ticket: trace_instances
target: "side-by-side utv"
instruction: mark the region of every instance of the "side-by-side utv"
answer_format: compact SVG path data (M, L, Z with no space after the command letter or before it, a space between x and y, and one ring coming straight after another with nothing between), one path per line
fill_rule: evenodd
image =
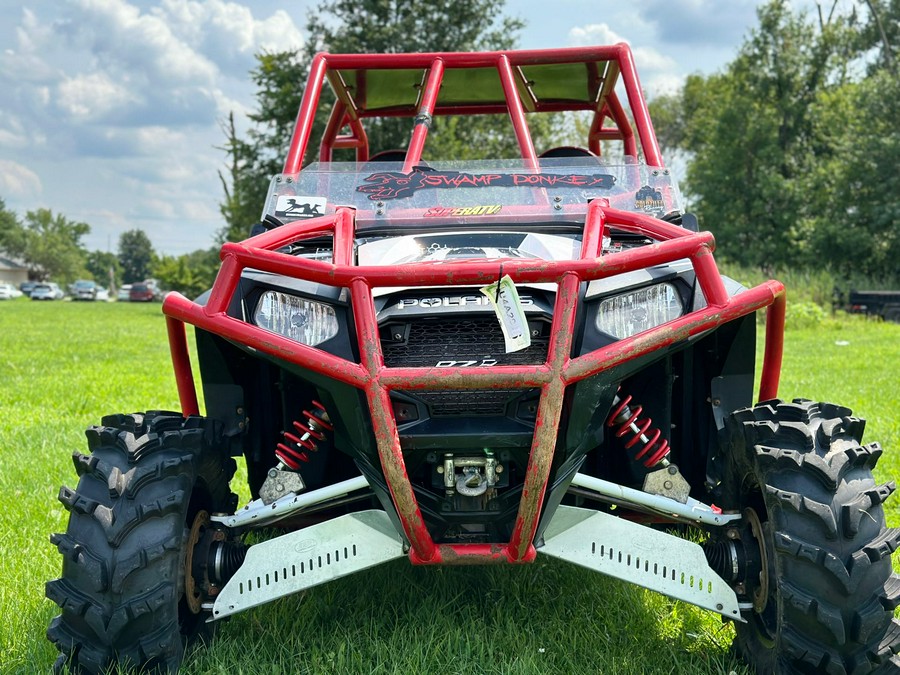
M837 404L777 399L785 310L785 287L774 280L749 289L718 273L712 234L699 230L662 158L629 48L619 46L482 53L319 55L314 59L282 173L274 176L254 235L221 248L222 265L212 290L194 301L172 292L163 304L182 411L111 415L87 431L89 454L74 453L79 485L58 495L70 513L67 532L51 537L63 558L62 577L47 584L47 594L62 610L47 632L60 651L59 668L96 674L117 663L171 673L179 668L188 639L209 634L218 619L400 557L415 565L528 564L540 556L556 557L708 609L734 624L738 650L759 673L885 673L898 671L900 582L890 566L900 531L886 528L882 504L896 488L872 479L880 445L861 443L864 421ZM448 116L502 115L520 151L518 157L453 162L429 155L429 134L451 133ZM536 148L527 122L538 115L585 114L583 146ZM411 133L404 148L370 148L366 131L385 118L406 118ZM252 500L241 505L229 488L239 458L246 462ZM330 106L316 161L308 163L316 113ZM185 324L194 326L203 414L189 356ZM757 313L765 309L764 355L756 382ZM275 537L244 537L274 525Z

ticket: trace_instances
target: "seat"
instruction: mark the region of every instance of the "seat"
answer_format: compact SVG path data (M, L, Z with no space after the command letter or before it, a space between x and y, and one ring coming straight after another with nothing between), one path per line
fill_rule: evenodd
M577 157L595 157L596 155L588 149L576 146L557 146L546 150L539 154L539 158L551 159L554 158Z
M367 162L384 162L403 163L406 158L406 150L400 149L389 149L380 151L369 157Z

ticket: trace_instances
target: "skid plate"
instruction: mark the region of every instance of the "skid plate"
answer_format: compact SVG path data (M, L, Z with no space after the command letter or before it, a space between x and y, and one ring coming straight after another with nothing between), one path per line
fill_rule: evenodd
M376 509L349 514L259 543L249 548L245 561L216 597L212 612L212 621L371 567L404 556L402 541L385 512Z
M537 552L555 557L713 611L731 619L741 621L737 597L733 589L710 568L701 547L685 539L601 512L573 507L559 506L544 535L544 544Z

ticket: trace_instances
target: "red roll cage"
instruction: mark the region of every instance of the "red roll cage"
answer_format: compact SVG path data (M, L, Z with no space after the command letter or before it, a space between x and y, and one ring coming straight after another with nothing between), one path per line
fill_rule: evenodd
M534 539L549 478L566 387L638 357L767 307L766 345L760 387L761 400L776 397L781 361L785 303L784 285L774 280L729 297L713 258L714 238L709 232L695 233L646 215L609 208L601 199L587 204L580 259L572 261L470 260L438 264L422 262L386 267L364 267L354 264L355 212L347 207L322 217L291 223L239 243L226 243L221 250L222 266L204 307L172 292L163 305L183 415L198 414L199 408L186 342L186 323L365 391L383 473L410 547L410 559L417 564L460 562L526 562L535 558ZM522 157L536 173L540 171L525 113L570 110L593 110L588 143L597 155L602 140L621 140L627 155L641 152L647 165L664 166L629 48L623 44L607 47L480 53L347 55L318 54L313 61L284 168L286 174L298 173L308 145L322 87L327 79L337 96L320 147L319 158L327 161L335 148L354 148L358 160L368 159L368 141L361 121L374 116L413 116L416 122L403 164L407 172L419 162L432 116L509 112ZM390 398L390 391L501 388L540 388L540 400L522 496L511 540L494 544L436 544L428 532L406 469ZM386 367L379 339L372 290L379 287L483 285L496 280L502 272L516 283L552 283L558 286L547 358L543 364L478 369ZM707 307L594 351L571 358L578 284L683 259L691 261ZM246 267L349 289L360 358L358 363L298 343L226 314L242 273ZM324 235L333 237L332 262L295 257L279 251L286 244ZM658 243L601 256L601 238L609 226L651 238ZM614 88L621 77L637 136ZM471 82L489 83L479 90ZM408 81L411 91L397 84ZM388 89L375 89L376 81Z
M638 148L631 122L621 103L615 86L621 77L645 163L651 166L664 166L629 47L623 43L611 46L549 50L533 50L475 53L438 53L351 55L319 54L314 58L283 171L287 174L299 172L307 148L324 81L328 81L337 98L320 145L319 161L331 161L333 149L354 148L358 162L369 158L368 140L362 120L373 117L416 117L416 121L405 162L407 172L419 162L432 117L439 115L509 114L522 157L536 168L537 157L526 119L526 113L593 111L587 146L595 155L601 155L601 140L621 140L625 155L638 156ZM372 93L373 81L379 83L376 95Z

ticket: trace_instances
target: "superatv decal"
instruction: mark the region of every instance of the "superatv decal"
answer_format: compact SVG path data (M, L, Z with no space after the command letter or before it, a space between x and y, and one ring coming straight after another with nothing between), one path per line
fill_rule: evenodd
M424 217L443 217L464 216L493 215L499 213L502 209L502 205L488 205L486 206L458 207L454 208L435 207L429 209L424 213Z
M275 213L276 217L284 219L291 218L296 219L311 218L325 215L326 199L319 197L293 196L279 196L276 202Z
M368 194L370 200L384 200L410 197L420 189L444 189L530 186L544 188L571 187L587 187L610 189L615 185L615 177L608 174L527 174L523 173L483 174L474 174L457 172L423 171L417 169L408 174L397 172L382 172L374 173L364 179L366 184L357 187L357 191Z
M645 185L638 190L635 195L635 207L640 210L653 213L662 213L665 209L665 205L662 193L649 186Z

